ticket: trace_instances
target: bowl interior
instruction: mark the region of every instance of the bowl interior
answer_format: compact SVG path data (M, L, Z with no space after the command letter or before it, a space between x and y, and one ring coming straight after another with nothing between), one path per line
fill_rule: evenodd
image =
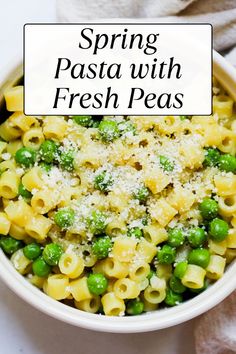
M190 300L173 308L163 309L132 317L109 317L101 315L90 314L68 306L52 299L32 285L14 269L10 262L1 250L0 252L0 276L5 283L17 294L26 301L43 312L65 322L78 326L99 331L123 333L145 332L164 328L172 326L188 320L206 311L214 306L221 301L234 290L236 289L236 279L235 275L236 269L236 261L232 262L228 267L223 277L202 293ZM218 54L214 52L214 73L216 77L236 101L236 71ZM5 120L9 115L6 109L3 96L3 92L6 88L23 82L22 69L20 65L16 70L12 71L5 82L0 88L0 116L1 121Z

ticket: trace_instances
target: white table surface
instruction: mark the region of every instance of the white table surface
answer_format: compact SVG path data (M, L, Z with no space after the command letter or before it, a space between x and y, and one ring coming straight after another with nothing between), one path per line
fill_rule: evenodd
M13 293L0 281L0 332L1 354L15 354L19 353L28 354L96 354L100 353L107 354L116 354L120 353L125 354L194 354L194 348L193 331L194 321L190 321L184 324L173 327L169 329L149 333L139 334L108 334L95 332L74 327L51 318L41 313L20 299ZM54 22L56 19L55 0L0 0L0 70L2 70L8 61L22 51L22 27L24 23L35 22Z

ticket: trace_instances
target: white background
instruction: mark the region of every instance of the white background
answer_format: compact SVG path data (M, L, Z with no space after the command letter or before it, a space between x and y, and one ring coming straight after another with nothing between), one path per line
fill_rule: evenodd
M34 25L25 27L25 114L30 115L84 115L88 114L117 115L211 115L211 25L180 24L164 25L146 24L75 25L68 26ZM140 66L143 65L142 73L147 73L146 68L150 68L149 72L145 78L131 79L131 68L134 62L136 66L135 75L138 71ZM107 75L108 68L113 65L112 76L115 72L114 63L120 65L120 78L109 79ZM181 65L180 78L176 78L176 68L174 68L170 78L166 77L170 67L170 58L174 58L173 65ZM142 33L142 49L138 48L137 40L130 50L131 36ZM108 107L105 107L108 87L117 95L117 107L114 106L114 95L109 102ZM55 73L58 66L58 58L66 58L70 59L70 65L63 60L58 77L55 80ZM90 78L92 76L88 67L92 64L97 66L97 76L92 79L86 77L87 72ZM85 78L78 77L80 64L85 65ZM119 34L123 38L118 38L111 50L110 46L113 34ZM149 75L156 59L156 78L152 79ZM101 64L105 62L104 79L98 77ZM164 73L165 78L159 79L160 67L161 63L165 63ZM165 106L167 94L171 95L170 108ZM59 97L56 107L54 105L56 94L58 88L60 88ZM71 107L69 107L71 94L80 96L75 98ZM130 108L131 92L135 88L134 99ZM182 108L175 98L176 94L182 100ZM74 66L76 79L70 75ZM121 44L124 39L127 48L123 49ZM144 97L140 98L140 88L144 91ZM98 94L101 105L97 103L95 98ZM145 105L145 97L152 100ZM81 105L83 95L87 98ZM88 39L93 42L88 48ZM159 96L162 107L158 107ZM150 39L151 48L147 48ZM155 43L151 44L155 35ZM92 97L87 101L89 93ZM86 37L82 36L83 32Z
M184 324L168 329L156 332L141 334L126 334L128 335L98 333L74 327L53 319L41 313L30 306L20 299L14 294L0 281L0 354L7 354L108 354L194 354L193 333L194 321L190 321ZM55 0L0 0L0 70L4 70L6 64L17 56L22 46L22 25L27 22L37 22L55 21L56 16L55 11Z

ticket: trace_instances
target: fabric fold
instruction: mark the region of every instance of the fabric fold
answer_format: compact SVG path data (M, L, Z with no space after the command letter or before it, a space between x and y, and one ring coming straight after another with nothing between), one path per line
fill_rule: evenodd
M198 321L196 321L195 333L196 353L199 354L229 354L236 353L236 291L230 295L230 296L217 306L200 317Z
M214 48L218 51L222 51L229 50L236 45L236 0L210 0L206 1L200 0L167 0L163 1L147 0L98 0L94 1L80 0L57 0L57 9L58 17L61 22L76 22L86 20L90 20L125 21L138 21L171 22L179 22L212 23L214 32ZM236 54L234 50L228 58L236 66Z

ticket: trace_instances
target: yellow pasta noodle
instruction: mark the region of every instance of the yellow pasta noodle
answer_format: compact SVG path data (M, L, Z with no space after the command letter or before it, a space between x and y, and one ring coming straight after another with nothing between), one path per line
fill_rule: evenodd
M151 190L153 194L155 194L159 193L169 184L171 180L169 176L164 173L160 168L156 167L155 170L153 167L150 171L150 168L147 168L147 171L144 177L144 182L147 187Z
M121 262L127 262L131 261L135 253L136 245L137 245L137 241L132 238L128 238L124 236L125 237L122 236L118 237L117 237L114 243L113 250L113 252L112 253L114 258L119 260Z
M128 278L122 278L124 279L120 279L115 282L113 289L115 296L122 299L131 299L136 298L139 294L140 290L139 287L136 282Z
M168 236L167 231L156 224L152 224L148 226L145 226L143 232L144 232L144 236L147 241L153 243L151 244L157 245L167 240L168 238Z
M47 189L44 189L40 190L35 193L34 194L31 200L31 205L33 209L36 213L43 214L44 214L51 210L55 208L58 202L59 197L58 199L57 192L56 194L53 190Z
M11 223L6 213L4 212L0 212L0 234L5 235L7 235L8 234L10 229Z
M54 116L47 116L44 120L43 129L43 133L47 139L53 139L61 141L65 135L66 134L67 126L65 120L60 117Z
M13 222L19 226L24 227L25 227L28 222L33 219L33 212L31 207L23 200L20 200L16 201L11 201L5 209L5 211L9 219Z
M103 307L105 315L110 316L120 316L124 314L125 308L125 304L123 299L117 298L113 292L109 292L103 296L101 300Z
M24 274L28 273L30 265L31 265L31 261L27 258L25 256L22 249L18 249L11 257L11 261L14 266L20 274Z
M41 128L32 128L24 133L22 137L22 141L24 146L29 147L34 149L38 149L44 140L44 137L43 132Z
M232 249L236 248L236 229L230 229L229 232L228 237L227 235L226 241L225 241L228 248L232 248Z
M21 130L23 132L25 132L32 128L39 125L38 121L37 121L36 117L31 116L27 116L25 115L21 112L15 112L9 117L9 121L11 124L11 126Z
M94 296L90 299L88 299L80 301L75 301L75 307L79 309L80 310L91 313L96 313L99 309L101 305L101 301L99 296Z
M177 210L170 205L164 198L160 198L153 206L151 210L151 214L152 218L156 220L163 227L167 225L177 213Z
M59 268L62 273L67 275L70 278L75 278L79 277L82 273L84 269L84 262L82 258L78 256L74 253L70 252L71 253L64 253L60 259L59 264Z
M1 156L3 152L4 153L6 151L7 151L8 144L6 142L0 141L0 154Z
M70 290L72 295L75 300L79 302L80 301L87 300L92 298L92 295L89 290L87 284L87 277L82 277L81 279L75 280L70 283Z
M45 278L34 275L28 278L28 279L30 283L40 289L43 289L44 284L45 280Z
M112 258L108 258L102 262L102 268L104 272L108 277L117 278L119 279L124 277L127 275L128 275L129 270L126 263L123 263L118 260L119 259Z
M227 264L231 263L236 257L236 250L234 249L230 249L229 247L226 251L225 255L226 261Z
M8 171L12 171L14 174L16 170L16 165L14 161L12 160L8 160L6 161L2 161L0 164L0 169L2 173Z
M18 175L14 172L9 170L10 171L7 171L3 172L0 178L0 196L8 199L12 199L16 197L18 195L19 179Z
M136 261L131 263L129 270L129 278L135 281L140 282L146 278L147 278L148 275L150 271L150 267L148 263L144 261L140 260L138 260Z
M25 188L30 192L35 189L39 189L43 187L44 183L43 182L42 176L42 172L41 168L36 166L37 167L34 167L25 174L22 178L22 182Z
M219 198L218 204L219 202L219 208L220 214L227 217L233 215L235 212L236 214L236 196L232 195L233 196L223 197Z
M177 186L179 187L173 189L173 191L169 194L167 199L171 206L177 210L181 213L185 212L190 209L193 204L195 200L195 198L192 192L180 186Z
M158 304L151 303L144 298L142 299L144 306L144 310L145 312L149 312L156 311L158 308Z
M213 96L213 112L218 114L217 115L221 118L227 118L231 116L232 114L233 105L233 101L229 96L223 95Z
M18 139L13 141L12 141L8 143L7 148L7 152L12 155L15 155L16 151L20 149L23 145L22 141Z
M14 112L15 111L23 111L23 86L14 86L16 87L9 88L4 94L6 102L7 110L10 111Z
M219 279L223 275L226 262L226 259L218 255L211 255L209 264L206 269L207 273L207 277L211 279Z
M160 279L156 277L152 277L151 280L153 280L152 284L145 289L144 294L144 298L150 303L154 304L158 304L162 302L165 298L166 294L166 282L162 279Z
M214 181L217 191L218 195L225 197L234 195L236 192L236 176L234 175L230 175L224 176L216 175L214 179Z
M69 288L69 279L66 275L58 274L53 274L55 275L50 275L47 280L46 291L49 296L57 300L61 300L66 298L68 297L70 293Z
M204 280L206 273L205 269L197 265L191 264L190 263L187 267L187 269L182 279L182 282L186 287L194 289L198 289L202 288L204 284Z
M220 242L212 241L214 240L209 240L209 251L214 254L223 255L225 254L227 247L227 242L228 241L224 240Z
M30 235L33 238L40 242L46 239L48 233L52 225L52 224L51 220L42 215L37 215L31 216L29 215L25 224L25 230L29 236Z
M20 137L22 133L22 131L15 127L12 127L9 121L7 119L5 122L0 125L0 137L6 141L11 141Z
M9 233L11 236L18 240L24 240L27 236L27 234L24 228L25 227L22 227L12 222L11 223Z
M139 242L137 246L137 251L138 257L149 263L150 262L151 262L154 257L155 256L157 252L157 248L151 243L145 240L143 240Z
M171 265L169 264L158 264L157 268L156 273L159 278L164 278L165 280L169 280L169 279L172 275L173 270Z
M218 144L218 149L223 152L226 153L228 153L235 154L236 146L236 134L230 130L226 128L221 127L221 142L222 143Z

